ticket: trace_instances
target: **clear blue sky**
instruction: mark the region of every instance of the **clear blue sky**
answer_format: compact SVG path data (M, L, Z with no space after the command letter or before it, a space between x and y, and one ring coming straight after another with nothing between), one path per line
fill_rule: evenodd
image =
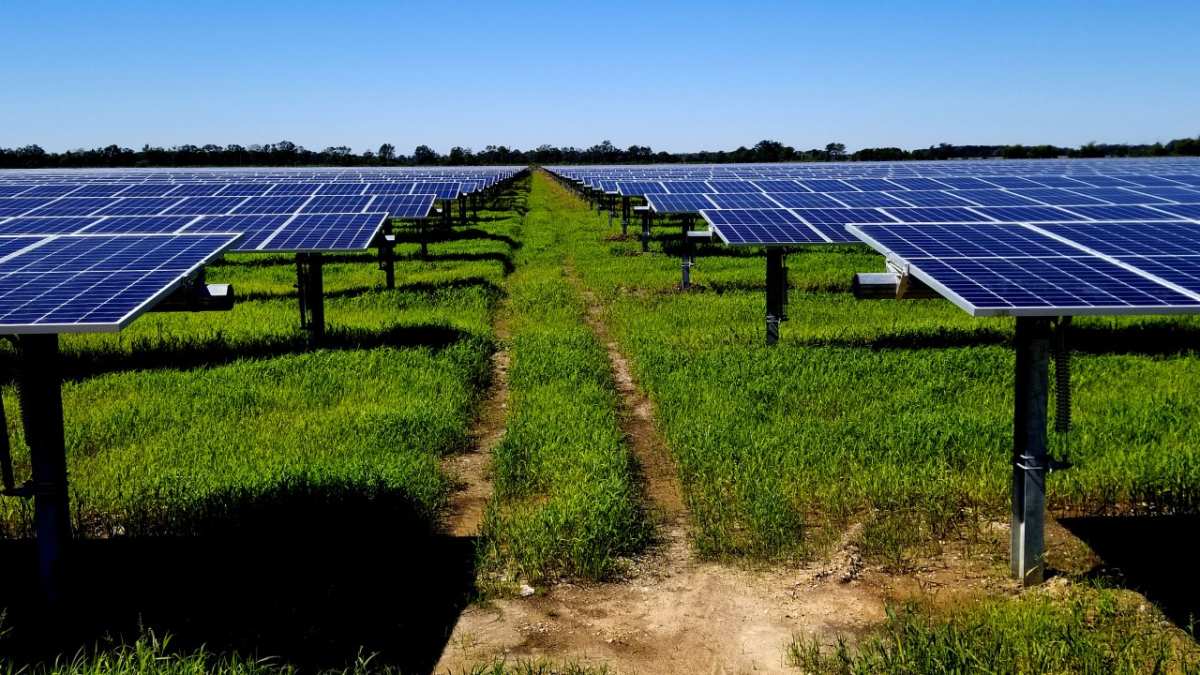
M1150 142L1200 134L1200 2L1076 1L760 2L451 2L170 1L8 2L0 3L0 147L37 143L50 150L103 145L264 143L287 139L314 149L347 144L357 152L389 141L406 153L422 142L444 153L454 144L477 148L493 142L527 149L541 143L584 146L608 139L622 147L635 143L673 151L731 148L770 137L804 149L839 140L852 149L885 145L917 147L938 143Z

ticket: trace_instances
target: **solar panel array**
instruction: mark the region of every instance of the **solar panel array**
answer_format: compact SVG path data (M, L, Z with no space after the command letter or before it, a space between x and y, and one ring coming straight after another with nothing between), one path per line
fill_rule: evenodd
M238 234L146 234L31 236L0 236L0 330L6 333L47 333L118 330L173 290L186 279L233 244Z
M136 170L4 171L0 180L0 333L116 330L170 292L212 258L224 251L309 252L364 249L372 244L387 218L427 218L438 199L454 199L484 190L517 174L519 167L489 167L446 170L329 170L325 169L201 170L178 171Z
M918 278L973 315L1051 316L1096 314L1200 313L1200 159L1136 160L1005 161L697 167L577 168L553 170L592 188L624 195L641 194L656 213L700 213L724 242L731 244L778 245L864 241L888 257L892 267Z
M557 168L551 170L586 186L626 196L643 196L656 213L699 213L720 237L727 244L794 244L855 241L844 228L852 223L1042 222L1116 220L1174 220L1200 217L1200 161L1189 159L1172 160L1105 160L900 163L874 163L685 167L611 167Z

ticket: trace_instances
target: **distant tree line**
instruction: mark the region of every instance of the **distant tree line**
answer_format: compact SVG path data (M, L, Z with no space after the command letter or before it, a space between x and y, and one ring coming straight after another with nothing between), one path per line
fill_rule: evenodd
M892 147L866 148L847 154L844 143L829 143L823 148L800 150L776 141L764 140L748 148L743 146L731 151L704 151L684 153L655 152L648 146L633 145L623 150L607 140L585 149L542 145L528 151L489 144L481 151L455 146L444 156L426 145L418 145L411 155L398 154L393 144L383 143L378 149L357 153L347 146L331 146L317 152L288 141L259 145L184 145L167 148L144 145L139 151L112 144L103 148L70 150L60 153L48 152L35 144L17 148L0 148L0 168L260 166L450 166L475 165L576 164L725 163L820 161L940 160L982 158L1125 157L1200 156L1200 137L1143 145L1089 143L1075 149L1050 145L956 145L946 144L911 150Z

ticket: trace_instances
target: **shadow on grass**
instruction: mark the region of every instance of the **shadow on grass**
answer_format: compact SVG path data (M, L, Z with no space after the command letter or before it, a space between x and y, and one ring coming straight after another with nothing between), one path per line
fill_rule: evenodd
M164 369L182 370L223 365L244 359L261 359L312 352L307 333L296 333L258 336L244 341L230 342L220 335L198 340L161 338L135 341L126 351L114 346L113 350L64 351L62 355L62 373L65 380L77 380L112 372ZM476 338L473 334L447 325L427 324L394 326L378 330L335 328L329 330L318 348L336 350L353 350L386 347L443 349L462 340ZM0 367L10 379L19 366L14 352L0 352Z
M0 639L0 651L21 662L34 662L61 654L72 655L110 637L133 641L143 629L173 636L172 647L273 657L308 670L351 667L357 656L378 653L375 663L396 666L403 672L429 672L441 654L459 614L475 593L475 540L436 534L430 516L399 492L365 486L297 484L257 495L219 494L185 513L172 514L174 531L195 533L188 536L153 536L76 541L71 548L71 578L66 606L49 622L33 609L33 549L30 541L0 542L0 569L7 581L0 591L0 605L12 608L5 626L12 632Z
M1062 518L1057 521L1073 534L1089 545L1103 563L1086 574L1090 578L1136 590L1153 602L1179 627L1188 630L1194 619L1200 618L1200 584L1196 583L1194 540L1200 529L1200 515L1180 516L1142 516Z
M496 252L466 253L431 253L422 257L419 252L414 252L396 256L396 261L429 262L495 262L501 265L506 276L514 271L515 265L511 256L507 254Z
M521 242L509 236L490 232L474 227L457 228L432 228L423 233L415 230L396 231L396 243L418 244L423 241L429 244L475 240L482 240L500 242L513 250L520 249Z
M441 291L452 290L466 290L479 288L484 290L492 297L503 297L504 291L500 286L485 277L472 276L438 282L426 282L398 283L392 290L381 284L369 286L362 286L324 291L323 296L326 300L354 298L374 293L392 293L401 292L430 294ZM297 298L297 291L292 290L279 292L249 292L240 294L236 297L238 302L279 300ZM489 255L479 254L477 259L502 261L508 259L502 254ZM513 265L509 259L508 266Z

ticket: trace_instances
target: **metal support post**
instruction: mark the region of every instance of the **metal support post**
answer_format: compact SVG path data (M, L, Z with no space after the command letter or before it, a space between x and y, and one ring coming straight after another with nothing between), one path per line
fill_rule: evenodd
M460 215L460 224L464 226L468 224L467 201L466 195L460 195L458 199Z
M44 599L48 606L58 605L63 598L67 549L71 539L66 455L64 437L58 338L56 334L20 335L21 366L18 382L18 392L26 442L30 451L31 485L34 498L34 521L37 543L39 577Z
M630 217L630 207L631 209L630 198L627 196L622 196L622 217L621 221L622 233L622 237L628 236L627 235Z
M689 215L683 219L682 227L681 256L681 288L686 290L691 287L690 272L693 265L692 258L692 247L689 234L692 223L692 217Z
M785 310L787 301L788 285L783 250L777 247L771 247L767 249L766 292L766 342L768 346L777 345L780 335L780 323L786 319Z
M608 210L608 225L611 229L613 219L615 214L615 195L606 195L606 198Z
M1012 481L1011 572L1027 586L1039 584L1044 578L1045 479L1048 471L1047 440L1047 414L1051 344L1051 319L1019 317L1016 324L1015 347L1016 353L1013 468Z
M649 252L649 245L651 233L651 214L648 209L642 213L642 230L641 243L643 252Z
M300 281L298 288L300 298L302 319L301 326L308 330L310 345L316 346L323 341L325 334L323 280L323 258L321 253L297 253L298 277Z
M391 289L395 289L394 246L394 242L391 236L393 232L392 222L388 218L381 229L380 242L378 251L380 262L380 267L385 272L386 288Z

